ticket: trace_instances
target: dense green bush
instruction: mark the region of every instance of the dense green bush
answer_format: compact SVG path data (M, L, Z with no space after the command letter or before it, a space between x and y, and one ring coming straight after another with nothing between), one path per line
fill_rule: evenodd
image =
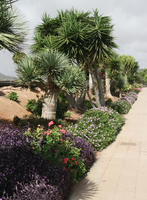
M106 107L102 107L100 108L92 109L86 112L85 113L82 119L79 120L77 124L69 126L67 129L68 130L75 136L79 136L85 139L97 150L102 150L115 140L116 136L124 123L124 119L122 118L120 114L119 114L115 111Z
M8 95L8 97L10 100L18 102L18 96L16 92L10 92Z
M32 99L28 100L28 101L26 105L26 109L32 113L33 114L37 116L41 116L42 110L42 101L43 100L39 99L36 101L35 99Z
M89 100L85 100L84 104L85 110L88 110L92 108L92 106Z
M105 105L109 107L110 107L113 101L111 101L113 100L109 98L105 101Z
M112 103L111 108L118 112L118 113L123 114L127 114L131 108L131 104L127 101L119 99L119 100L116 101Z

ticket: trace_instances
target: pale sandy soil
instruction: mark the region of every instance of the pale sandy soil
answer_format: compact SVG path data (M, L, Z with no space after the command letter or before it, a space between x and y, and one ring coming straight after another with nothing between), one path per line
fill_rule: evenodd
M19 87L6 86L4 87L0 87L0 120L8 121L12 121L15 115L21 118L25 116L26 115L30 115L31 113L27 111L25 107L26 107L27 101L30 99L37 99L37 98L42 96L43 94L43 92L39 90L41 89L36 89L36 91L31 91L28 89L23 88ZM19 100L19 103L18 103L14 101L9 100L8 97L7 97L10 92L16 92L18 96ZM81 115L73 111L69 111L71 112L71 117L68 119L73 120L78 120L81 116Z
M27 103L28 99L36 99L42 95L42 92L38 89L35 91L31 91L28 89L23 88L19 87L5 86L7 87L0 87L0 120L5 120L12 121L14 116L17 116L21 118L26 115L30 115L31 113L26 110L25 107ZM9 100L8 97L7 97L10 92L16 92L18 96L19 102L20 103L18 103L14 101Z

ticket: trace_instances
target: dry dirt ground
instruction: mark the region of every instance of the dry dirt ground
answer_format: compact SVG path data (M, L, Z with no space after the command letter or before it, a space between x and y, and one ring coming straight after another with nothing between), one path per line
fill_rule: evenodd
M0 120L7 121L12 121L15 115L21 118L25 116L25 115L29 115L32 114L25 109L27 102L29 99L37 99L37 98L42 96L43 94L44 93L39 90L41 89L36 89L35 91L31 91L28 89L23 88L19 87L6 86L4 87L0 87ZM18 96L19 101L18 103L14 101L9 100L8 97L7 97L10 92L16 92ZM73 120L78 120L81 116L81 115L73 111L69 111L71 112L71 117L68 119Z
M23 88L19 87L6 86L4 87L0 87L0 120L8 121L12 121L14 116L17 116L21 118L26 115L30 115L31 113L27 111L25 107L29 99L36 99L42 95L42 92L38 89L37 89L34 91L33 92L28 89ZM18 103L14 101L9 100L8 97L7 97L10 92L15 92L17 93L19 102Z

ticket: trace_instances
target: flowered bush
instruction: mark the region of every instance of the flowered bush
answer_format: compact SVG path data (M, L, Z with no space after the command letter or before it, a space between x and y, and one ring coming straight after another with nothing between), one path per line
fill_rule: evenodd
M20 130L16 128L12 125L8 125L0 123L0 197L4 200L30 200L34 199L41 200L65 200L69 192L70 186L70 177L68 171L64 171L61 167L52 165L47 161L46 161L41 157L39 155L35 155L30 148L29 144L26 140L23 134L24 130Z
M85 140L82 138L78 136L74 137L71 133L67 133L63 135L62 138L69 141L71 145L77 147L79 150L80 148L80 158L84 160L84 163L87 171L89 171L91 167L96 159L96 152L92 146L91 146L87 140Z
M142 89L143 88L135 88L134 91L135 92L138 94Z
M80 149L70 144L69 140L65 140L63 136L64 135L66 134L65 128L64 130L61 125L57 126L54 126L54 122L52 121L48 124L50 128L46 131L41 127L40 126L34 131L29 130L25 132L25 134L28 138L28 140L31 140L31 145L35 154L40 155L46 160L51 163L53 164L57 164L59 166L63 168L63 170L68 171L70 172L72 184L73 183L80 181L86 174L86 170L85 166L84 161L80 156Z
M90 110L85 113L82 119L80 119L78 123L74 125L68 127L67 130L71 132L73 136L79 136L83 138L89 142L96 150L102 150L115 140L116 136L124 123L124 119L115 111L106 107L100 107L102 108L92 109Z
M137 94L134 92L130 92L128 93L123 97L120 99L126 101L129 103L131 104L129 105L133 105L137 99Z
M131 108L131 104L130 100L126 97L126 99L125 100L121 99L118 100L112 103L111 108L118 112L118 113L123 114L127 114Z

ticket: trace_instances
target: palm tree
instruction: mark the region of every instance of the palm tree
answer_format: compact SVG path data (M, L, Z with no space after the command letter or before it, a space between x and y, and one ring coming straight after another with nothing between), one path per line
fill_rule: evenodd
M4 0L0 0L0 49L2 49L4 48L10 51L11 52L16 52L20 50L20 45L24 40L25 32L24 34L23 27L23 23L19 23L18 17L14 12L11 7L12 5L15 1L11 0L13 1Z
M64 55L56 51L52 50L49 51L45 50L47 51L43 51L32 57L26 57L20 60L17 70L18 77L21 83L28 85L33 84L34 84L39 87L43 90L45 91L43 106L42 111L42 117L48 119L55 119L56 117L57 97L60 92L63 91L68 94L79 92L84 90L85 86L85 76L84 72L82 72L80 68L76 66L71 66L67 57Z
M88 12L79 12L75 10L66 11L59 11L57 18L52 19L46 15L43 19L43 23L36 28L35 44L33 46L33 51L37 51L40 48L53 48L65 54L70 58L71 62L75 63L85 70L86 75L87 79L87 92L88 90L89 72L93 73L93 81L95 85L95 92L97 95L97 106L104 105L104 97L101 84L101 79L99 75L99 65L103 60L103 58L108 57L110 50L116 47L112 33L113 27L111 24L111 19L108 17L104 17L98 14L97 10L94 11L93 16ZM49 29L50 26L53 29Z
M121 62L123 66L123 71L126 82L126 86L129 82L132 83L133 83L133 79L135 75L136 74L139 67L139 66L134 57L126 55L121 55L120 58Z
M117 54L113 56L109 63L110 67L109 74L109 76L111 80L111 88L114 94L114 96L116 95L116 91L119 90L119 93L118 91L120 98L121 96L122 90L125 86L126 83L124 75L123 66L121 61L119 55L117 55Z
M96 85L95 90L98 88L99 93L97 94L100 96L96 96L97 100L97 105L100 106L100 105L103 106L105 105L104 97L104 93L102 87L100 74L99 76L99 66L105 59L111 55L110 53L113 49L114 48L118 47L117 46L114 42L114 37L112 36L113 26L111 23L111 21L110 17L106 16L99 15L98 11L96 10L95 10L91 19L91 24L92 24L87 33L87 39L89 43L88 46L89 54L88 52L89 57L90 65L91 70L94 75L93 76L93 80L95 76L96 81Z

